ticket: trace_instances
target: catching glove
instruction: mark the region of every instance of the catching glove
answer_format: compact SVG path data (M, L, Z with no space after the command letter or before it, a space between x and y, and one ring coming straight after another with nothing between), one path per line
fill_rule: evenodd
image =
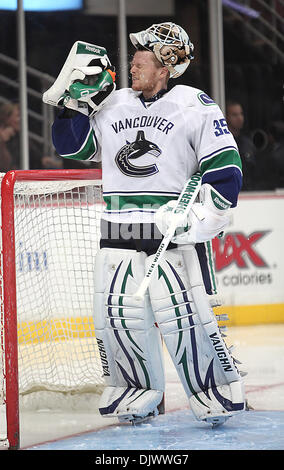
M115 72L108 58L106 50L102 47L79 41L77 41L72 47L63 67L55 82L43 95L43 101L50 105L69 108L89 116L93 116L105 103L115 89Z

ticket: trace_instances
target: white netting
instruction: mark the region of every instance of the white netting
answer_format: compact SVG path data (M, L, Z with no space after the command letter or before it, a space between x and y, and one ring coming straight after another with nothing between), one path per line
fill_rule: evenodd
M98 391L103 383L101 367L96 342L93 321L93 272L94 258L98 247L100 216L103 208L100 182L64 182L16 183L14 192L15 214L15 235L16 257L19 370L19 387L24 403L28 394L33 391L46 391L76 394L82 392ZM1 328L1 348L3 353L4 346L3 328ZM0 393L5 402L5 391L2 383ZM3 306L1 302L1 324L3 327ZM3 354L1 354L1 370L4 370ZM2 276L0 287L2 290Z
M17 182L14 189L14 194L25 196L34 195L46 194L50 194L69 191L75 188L93 186L95 181L81 180L71 181L62 181L58 182L50 181L41 181ZM96 185L99 186L101 185L101 181L96 179ZM0 173L0 177L4 174Z

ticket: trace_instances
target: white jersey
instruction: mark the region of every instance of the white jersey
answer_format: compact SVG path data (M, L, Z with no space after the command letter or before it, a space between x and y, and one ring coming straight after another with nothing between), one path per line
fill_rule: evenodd
M106 208L103 217L111 222L153 222L155 211L169 200L177 198L187 180L198 170L202 173L202 182L210 184L235 206L242 179L240 158L235 140L228 129L226 121L219 107L202 91L185 85L178 85L149 103L145 103L138 93L129 88L115 91L103 108L91 119L78 112L73 118L56 118L53 127L53 141L59 155L78 160L89 160L102 161L103 187Z
M102 161L103 186L104 196L107 206L103 218L115 222L152 222L154 213L161 204L178 197L187 179L199 169L201 165L218 152L230 151L237 152L235 140L227 128L226 122L220 108L202 91L188 86L178 85L147 107L133 89L123 89L116 91L111 99L92 121L92 125L97 141L98 150L93 160Z

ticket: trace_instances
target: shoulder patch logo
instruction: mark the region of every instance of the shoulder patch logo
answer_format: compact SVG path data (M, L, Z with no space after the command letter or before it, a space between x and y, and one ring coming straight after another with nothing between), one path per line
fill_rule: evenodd
M197 95L199 100L203 105L207 106L216 105L216 104L213 99L209 97L206 93L202 92L201 92Z
M148 153L156 157L160 155L162 151L154 142L148 141L145 137L144 131L140 130L137 133L136 140L133 142L129 142L120 149L115 158L116 163L121 172L128 176L135 177L145 177L153 175L159 171L156 164L147 165L143 166L139 166L133 165L130 161L138 158Z

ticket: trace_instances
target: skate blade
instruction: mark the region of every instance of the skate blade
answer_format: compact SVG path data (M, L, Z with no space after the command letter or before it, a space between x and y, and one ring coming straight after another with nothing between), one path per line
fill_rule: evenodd
M120 423L128 423L134 426L148 421L158 415L158 413L156 412L151 412L153 413L149 413L147 416L141 417L143 416L130 415L126 416L122 416L118 417Z
M218 417L214 417L205 419L205 421L209 424L211 424L213 429L214 429L222 425L228 420L230 416L216 416Z

